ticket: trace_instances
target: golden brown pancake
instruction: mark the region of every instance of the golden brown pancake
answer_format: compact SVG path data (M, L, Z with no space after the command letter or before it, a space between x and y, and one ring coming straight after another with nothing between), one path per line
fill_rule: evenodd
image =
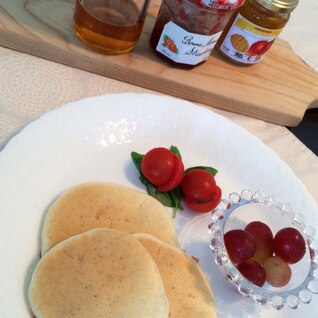
M34 271L29 289L29 300L33 311L37 318L86 318L90 317L99 318L109 317L124 318L168 318L169 308L162 281L158 268L150 255L138 239L124 232L107 228L100 228L91 230L64 240L50 249L39 262Z
M176 232L170 216L167 210L162 204L152 197L144 193L125 187L110 183L96 182L92 182L75 186L61 194L54 203L50 207L45 219L42 234L42 256L53 246L59 242L73 235L78 234L93 228L106 227L117 229L129 233L134 233L139 232L152 234L164 241L172 244L176 244Z
M176 247L161 241L153 236L146 234L134 234L150 253L158 267L161 274L165 289L169 302L170 311L169 318L211 318L216 317L216 310L214 298L211 288L204 275L197 263L194 259Z

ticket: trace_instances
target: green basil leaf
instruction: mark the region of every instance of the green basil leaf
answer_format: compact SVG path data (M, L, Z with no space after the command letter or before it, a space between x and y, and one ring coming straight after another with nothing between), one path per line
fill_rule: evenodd
M165 206L174 208L175 207L175 203L169 192L162 192L156 191L155 195L154 197Z
M191 167L185 170L185 174L190 171L196 169L200 169L205 170L209 172L214 176L217 174L218 170L212 167L204 166L194 166L196 167Z
M182 159L180 152L176 146L171 146L170 149L170 151L176 155L181 159Z
M144 155L140 154L136 152L131 152L131 157L135 165L139 172L141 172L141 162L143 158Z
M174 203L173 209L172 218L175 218L176 216L177 210L183 210L183 206L181 205L182 193L181 187L180 186L175 189L171 191L170 190L170 194Z
M178 209L182 210L183 208L180 203L181 201L181 190L177 189L167 192L162 192L158 191L156 187L151 183L140 173L139 180L146 186L147 192L148 194L156 199L164 205L164 206L173 208L177 210ZM176 213L176 212L177 211L173 212L174 218Z
M139 179L140 179L143 184L146 185L147 190L148 194L156 199L160 202L167 207L174 207L176 206L176 202L175 201L174 196L172 196L170 192L161 192L157 190L155 186L148 181L144 176L140 175Z

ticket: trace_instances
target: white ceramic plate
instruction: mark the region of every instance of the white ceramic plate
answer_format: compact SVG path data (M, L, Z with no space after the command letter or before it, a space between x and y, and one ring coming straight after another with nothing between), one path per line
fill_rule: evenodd
M305 214L308 224L318 224L318 207L303 185L280 159L260 141L230 121L206 109L178 99L144 94L120 94L96 97L69 104L57 110L48 113L28 126L10 141L0 155L0 318L26 318L31 316L27 305L26 292L32 271L38 259L41 225L47 208L55 196L65 189L78 183L95 180L108 181L144 190L138 179L138 174L130 158L131 150L143 153L156 146L167 146L176 145L181 152L186 167L197 165L207 165L216 167L219 171L216 178L223 191L225 197L231 192L248 188L254 190L261 189L285 202L290 202L295 211ZM216 269L208 245L209 238L207 227L210 218L209 214L200 215L185 211L178 214L175 222L181 244L189 253L200 258L200 264L208 277L215 292L219 317L280 317L284 314L289 317L308 317L318 310L317 300L294 311L288 309L278 312L272 309L270 305L261 306L243 298L230 289Z

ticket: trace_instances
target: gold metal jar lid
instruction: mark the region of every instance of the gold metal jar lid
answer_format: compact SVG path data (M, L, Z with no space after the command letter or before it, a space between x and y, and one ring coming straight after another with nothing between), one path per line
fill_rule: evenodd
M299 0L256 0L254 1L258 3L261 5L271 11L277 12L280 13L289 13L293 11L296 7L298 4Z

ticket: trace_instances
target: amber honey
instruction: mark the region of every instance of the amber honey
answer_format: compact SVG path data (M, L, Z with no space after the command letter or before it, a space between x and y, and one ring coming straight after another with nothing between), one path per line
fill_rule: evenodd
M130 0L119 0L115 1L103 0L90 1L86 0L76 0L74 16L74 26L76 34L83 42L89 46L109 54L119 54L128 52L134 48L139 38L143 27L145 16L146 7L140 10L134 1Z

